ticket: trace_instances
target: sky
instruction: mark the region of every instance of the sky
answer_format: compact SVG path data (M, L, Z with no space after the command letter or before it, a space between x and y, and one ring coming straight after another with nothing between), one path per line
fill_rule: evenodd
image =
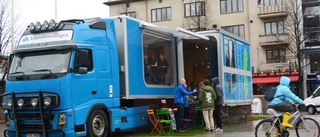
M109 17L109 7L102 2L107 2L108 0L14 0L14 15L15 20L17 20L14 24L14 29L22 33L27 27L31 22L35 23L39 21L41 23L45 21L45 20L49 21L53 19L57 22L62 20L71 19L77 19L90 18L99 17L103 18L105 17ZM4 55L10 53L11 49L14 48L11 42L9 44L10 46L3 51L2 51ZM19 41L20 37L18 38L14 38L15 44ZM55 1L57 2L57 11L55 11ZM11 11L10 11L9 19L11 20L12 16ZM55 16L57 12L57 18L55 19ZM11 3L10 5L10 9L11 10Z
M108 6L102 3L109 0L16 0L14 7L15 11L14 12L19 19L16 25L20 28L26 28L31 22L35 22L39 21L41 23L46 20L48 21L55 18L55 1L57 1L57 21L68 19L79 19L83 18L102 17L109 17L109 10Z

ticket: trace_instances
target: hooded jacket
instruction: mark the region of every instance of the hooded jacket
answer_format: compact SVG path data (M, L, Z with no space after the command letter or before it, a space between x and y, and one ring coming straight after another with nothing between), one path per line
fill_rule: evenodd
M211 86L207 85L205 86L203 86L200 90L198 98L199 98L200 106L202 109L205 108L212 108L214 106L214 102L216 98L216 95L214 90Z
M273 100L268 102L268 106L275 105L285 102L286 103L293 104L295 102L297 104L304 104L304 103L299 97L292 93L292 92L289 87L290 82L290 78L286 77L287 76L282 76L280 79L280 85L277 86L277 90L274 96L274 98Z
M215 106L216 105L222 105L223 103L223 99L224 95L222 86L219 84L219 79L218 77L214 77L213 79L212 77L212 87L213 87L216 94Z

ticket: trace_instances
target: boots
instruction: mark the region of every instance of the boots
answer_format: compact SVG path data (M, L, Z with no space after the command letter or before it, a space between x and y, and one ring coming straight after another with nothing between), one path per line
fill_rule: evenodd
M282 125L285 127L289 128L293 128L294 127L290 124L288 122L290 118L291 114L290 112L286 112L283 116L283 120Z

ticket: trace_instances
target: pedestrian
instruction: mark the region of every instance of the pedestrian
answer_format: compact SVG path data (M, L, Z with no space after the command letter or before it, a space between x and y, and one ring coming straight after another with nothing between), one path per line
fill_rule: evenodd
M290 124L288 122L290 118L291 114L294 110L293 106L291 105L295 103L300 104L304 104L303 99L302 101L299 97L292 93L292 92L289 87L290 82L290 78L286 77L287 76L282 76L279 83L280 83L277 87L276 94L275 92L274 99L268 102L268 107L281 112L285 112L283 116L282 125L285 127L291 128L294 127Z
M176 117L177 128L176 128L178 132L185 132L185 129L183 129L182 119L184 118L184 112L186 100L186 96L194 94L198 90L193 90L193 92L189 92L184 88L186 83L186 80L182 78L179 82L180 83L179 86L178 86L175 94L174 103L175 108L177 108L177 113L175 119Z
M223 98L224 94L222 86L220 84L219 79L218 77L214 77L213 79L212 77L212 87L213 87L216 94L215 106L214 115L214 120L216 124L216 129L213 131L216 132L223 133L222 124L221 110L223 103Z
M200 88L199 93L199 97L198 95L200 106L202 110L203 117L206 125L205 129L207 130L205 131L213 131L214 129L213 111L214 107L214 102L216 98L216 95L214 90L210 85L210 81L207 79L206 78L203 82L204 86Z

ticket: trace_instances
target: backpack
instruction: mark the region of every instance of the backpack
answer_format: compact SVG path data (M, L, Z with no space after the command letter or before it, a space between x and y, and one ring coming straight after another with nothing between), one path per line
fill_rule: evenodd
M272 101L274 98L274 96L277 90L277 87L269 87L264 94L264 99L267 101Z

